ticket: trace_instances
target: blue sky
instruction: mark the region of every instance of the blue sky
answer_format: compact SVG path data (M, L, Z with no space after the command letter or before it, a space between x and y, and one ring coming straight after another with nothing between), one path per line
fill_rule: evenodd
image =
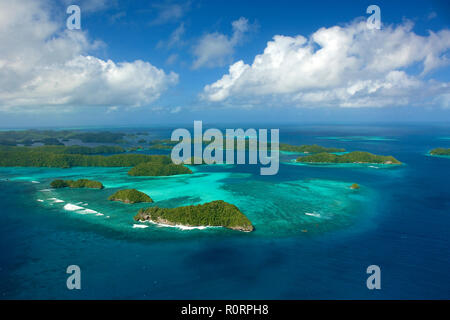
M0 53L0 127L51 126L153 125L201 120L213 123L230 122L347 122L448 121L450 113L449 51L450 47L450 6L448 1L169 1L110 1L102 0L80 1L25 1L11 4L8 0L0 0L0 39L4 46ZM66 30L66 9L69 4L79 5L81 12L81 30ZM380 30L366 30L367 7L372 4L380 6L382 26Z

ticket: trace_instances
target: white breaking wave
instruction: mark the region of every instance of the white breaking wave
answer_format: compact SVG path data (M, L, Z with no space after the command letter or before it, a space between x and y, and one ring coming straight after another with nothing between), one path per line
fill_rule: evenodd
M31 181L32 183L39 184L41 182L37 181Z
M305 212L305 215L312 216L319 218L321 217L321 215L317 213L311 213Z
M215 228L211 226L192 226L176 225L172 225L160 223L158 223L151 221L145 221L154 224L160 227L168 227L177 228L181 230L192 230L196 229L201 230L209 228ZM220 227L215 227L218 228Z
M79 214L94 214L97 216L103 216L104 214L91 209L76 205L71 203L67 203L63 208L68 211L73 211ZM61 203L65 201L55 198L50 198L46 200L48 200L53 202L54 203ZM43 202L43 200L39 199L36 201ZM78 205L82 202L77 202Z
M85 209L83 210L77 211L77 213L84 214L94 214L98 213L97 211L89 209Z
M85 208L72 204L69 203L64 206L64 209L68 211L73 211L82 210Z
M43 202L45 201L41 199L37 199L38 202Z
M133 228L147 228L148 226L147 225L137 224L133 224Z
M52 190L50 189L42 189L38 191L45 192L49 192Z

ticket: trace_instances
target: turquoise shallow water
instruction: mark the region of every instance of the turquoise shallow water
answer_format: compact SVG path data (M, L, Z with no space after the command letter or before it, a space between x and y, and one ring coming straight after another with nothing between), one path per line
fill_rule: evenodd
M314 163L298 162L294 159L290 159L282 162L285 164L290 165L300 166L319 167L342 168L358 168L375 169L396 170L405 165L406 164L399 165L395 165L368 163Z
M281 130L281 141L298 144L315 144L318 136L366 135L395 137L395 141L375 141L368 144L363 141L324 141L321 145L393 155L406 165L390 169L378 169L365 166L316 166L287 164L295 155L283 154L279 173L275 176L259 176L259 166L240 165L230 166L193 166L194 175L155 178L129 177L126 173L129 168L0 168L1 213L0 218L0 285L2 298L94 299L98 298L135 299L269 299L448 298L449 268L450 189L444 187L450 178L449 159L424 155L433 147L448 147L448 143L435 137L449 135L448 129L437 132L428 128L368 127L325 127L321 128L285 128ZM134 228L133 216L143 204L130 205L108 201L107 197L118 189L130 187L136 188L150 194L158 206L169 207L200 203L220 199L236 204L256 226L256 232L246 233L219 228L187 230L150 225L146 228ZM101 180L106 188L102 190L61 189L48 191L49 182L55 178L88 178ZM82 291L68 291L65 285L67 265L78 264L82 271ZM366 288L366 267L372 264L380 265L382 272L382 291L371 291ZM63 209L68 204L84 207L74 211ZM360 190L352 190L348 187L355 182L362 186Z
M450 159L450 156L448 155L432 155L428 153L427 152L426 156L434 157L443 158Z
M351 191L349 182L318 179L307 179L278 182L255 180L250 173L236 173L223 166L215 166L216 169L226 171L207 172L203 171L207 166L193 166L194 174L165 177L132 177L127 175L128 168L78 168L65 169L31 168L15 168L1 169L2 174L11 182L19 181L30 184L35 190L32 195L36 205L74 219L94 224L101 228L110 228L133 236L166 238L192 235L193 231L139 223L135 222L132 218L139 208L149 206L172 207L209 202L220 199L235 204L252 222L257 230L247 237L264 236L283 236L308 232L318 232L343 227L352 223L357 219L362 207L369 202L371 191L367 188ZM118 202L107 201L108 196L120 189L135 188L150 195L155 202L151 204L141 204L129 205ZM102 190L72 189L51 189L49 185L53 179L74 179L78 177L100 180L106 188ZM224 229L211 228L201 233L237 233ZM137 223L146 227L136 227Z

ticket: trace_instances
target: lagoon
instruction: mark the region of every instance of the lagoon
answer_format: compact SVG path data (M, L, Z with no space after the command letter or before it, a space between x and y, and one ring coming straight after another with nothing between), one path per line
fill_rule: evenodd
M274 176L260 176L258 169L250 165L204 165L190 166L194 174L168 177L132 177L127 175L128 168L0 168L0 185L2 213L0 217L1 261L0 287L3 298L115 299L279 299L362 298L377 299L400 298L448 298L449 238L450 217L444 213L449 212L450 191L441 187L449 180L448 159L425 156L424 151L436 146L449 147L444 141L437 140L435 136L448 136L450 131L432 132L425 127L420 137L404 128L395 137L396 141L375 141L369 150L365 143L332 141L323 144L329 147L343 147L350 151L360 149L379 154L391 154L408 164L394 169L384 170L360 166L335 167L286 164L282 161L296 156L282 155L279 173ZM257 230L247 233L221 228L188 229L136 223L133 218L139 208L154 204L126 204L106 200L115 190L135 188L148 194L161 207L171 207L203 203L220 199L235 204L250 220ZM328 126L313 135L302 134L309 128L280 128L280 140L299 145L315 143L317 136L342 135L342 129ZM106 188L100 190L72 189L50 189L49 184L54 178L73 179L83 178L101 181ZM78 264L82 271L82 291L68 291L65 286L67 265ZM365 269L372 264L380 265L382 272L382 290L376 292L367 290ZM395 127L381 128L377 131L395 132ZM354 182L361 186L357 191L349 188ZM350 127L346 127L347 135L355 135Z

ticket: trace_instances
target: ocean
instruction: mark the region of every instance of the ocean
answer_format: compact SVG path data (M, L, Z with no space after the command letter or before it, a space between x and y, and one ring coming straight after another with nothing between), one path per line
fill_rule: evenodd
M298 155L281 152L279 174L271 176L260 176L259 165L204 165L192 167L194 174L168 177L131 177L127 175L128 168L0 168L0 290L2 299L450 299L450 267L450 158L429 156L426 152L435 147L450 147L450 127L441 125L280 125L280 141L292 144L316 144L394 156L405 164L398 166L362 165L299 165L292 162ZM122 188L135 188L150 195L160 207L172 207L222 200L235 204L252 222L257 230L247 233L220 228L186 229L134 222L133 217L145 204L130 205L106 200L109 195ZM75 179L84 178L100 180L105 186L104 190L50 189L49 184L55 178ZM81 290L67 290L68 265L78 265L81 270ZM369 290L366 285L369 265L378 265L381 271L381 290ZM168 138L172 128L138 128L136 132L149 131L153 137ZM362 186L358 191L348 188L353 182ZM253 124L241 128L257 127Z

